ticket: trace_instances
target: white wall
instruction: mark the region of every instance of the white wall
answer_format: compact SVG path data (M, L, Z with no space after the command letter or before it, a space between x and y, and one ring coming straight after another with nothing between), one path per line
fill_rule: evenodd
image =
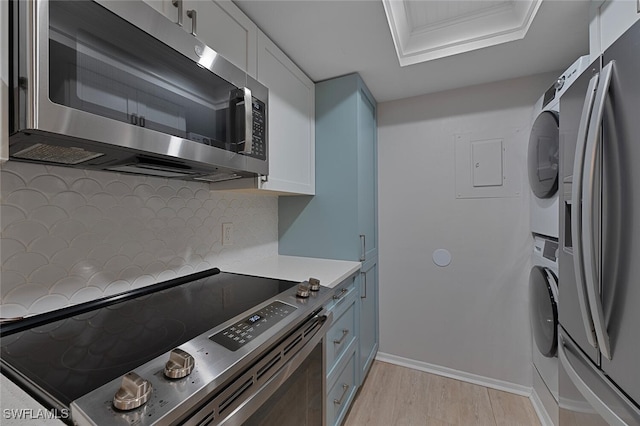
M589 40L590 50L590 61L594 61L601 54L630 27L637 21L640 20L640 2L636 0L592 0L590 7Z
M557 74L552 73L378 104L380 311L380 352L411 360L522 386L531 386L531 350L527 300L529 265L532 240L529 233L528 185L525 163L533 106L542 93L552 84ZM454 134L467 133L500 137L513 128L519 130L515 139L516 158L523 175L521 195L510 198L455 199L455 151ZM448 267L439 267L432 262L432 252L440 247L449 250L454 258Z
M242 261L259 259L277 255L277 197L209 191L209 184L150 177L52 167L9 161L0 167L0 221L2 232L0 239L1 272L0 277L0 317L11 317L44 312L215 267L224 268ZM232 222L234 231L231 246L221 246L221 229L224 222Z

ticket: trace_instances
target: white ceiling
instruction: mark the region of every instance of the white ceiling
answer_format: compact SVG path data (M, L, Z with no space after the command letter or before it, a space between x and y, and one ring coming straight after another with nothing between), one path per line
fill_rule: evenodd
M382 102L478 84L492 82L552 71L562 71L580 56L588 53L588 26L589 0L544 0L523 39L402 67L400 66L382 0L234 0L235 4L246 14L315 82L358 71L378 102ZM494 7L500 2L485 0L474 0ZM426 22L427 17L414 16L415 23ZM444 0L418 0L436 5Z

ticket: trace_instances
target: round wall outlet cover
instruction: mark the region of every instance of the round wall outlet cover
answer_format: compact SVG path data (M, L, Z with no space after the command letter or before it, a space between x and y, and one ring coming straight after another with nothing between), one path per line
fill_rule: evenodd
M451 262L452 258L451 254L448 250L444 249L438 249L433 252L433 260L436 265L442 267L448 266Z

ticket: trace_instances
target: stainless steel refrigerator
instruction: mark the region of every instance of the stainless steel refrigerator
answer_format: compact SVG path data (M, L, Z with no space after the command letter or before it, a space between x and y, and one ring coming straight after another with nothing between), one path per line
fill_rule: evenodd
M560 174L562 181L560 217L559 296L559 397L561 426L578 425L640 425L640 21L614 43L598 60L594 62L560 99L560 138L561 147Z

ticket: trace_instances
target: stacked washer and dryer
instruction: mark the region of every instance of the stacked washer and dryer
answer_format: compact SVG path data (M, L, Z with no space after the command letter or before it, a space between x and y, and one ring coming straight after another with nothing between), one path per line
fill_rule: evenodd
M530 318L533 340L533 390L546 411L547 423L558 425L558 379L557 334L559 301L558 300L558 263L559 213L558 175L560 144L559 130L560 110L560 97L589 64L588 56L583 56L573 63L541 97L535 106L527 156L530 188L530 221L533 238L532 266L529 281Z

